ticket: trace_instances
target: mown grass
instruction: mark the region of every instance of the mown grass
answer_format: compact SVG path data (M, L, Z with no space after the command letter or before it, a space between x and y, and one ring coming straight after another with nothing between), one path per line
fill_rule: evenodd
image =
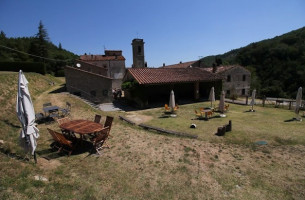
M93 120L96 113L101 114L104 121L106 115L116 116L111 132L111 136L109 141L110 149L104 149L101 156L90 155L88 151L72 154L69 158L64 154L58 154L50 150L51 138L46 128L50 128L59 131L58 125L54 123L48 124L39 124L40 136L37 149L38 163L34 164L33 159L26 161L13 156L23 152L18 143L20 125L14 113L15 102L15 96L11 95L8 99L0 101L4 106L0 110L3 114L0 123L0 140L4 140L4 145L0 146L0 199L304 199L305 177L304 172L305 160L305 148L303 144L295 141L291 134L287 137L282 133L271 132L269 136L262 137L270 129L263 126L273 126L277 130L289 128L299 138L299 125L304 127L304 122L282 122L294 115L291 111L276 109L256 108L257 112L253 113L242 113L248 108L232 105L227 118L217 118L206 121L190 120L195 117L193 109L198 109L202 104L181 105L177 118L158 118L162 113L162 108L134 112L137 114L153 116L151 123L161 124L166 127L199 135L199 140L172 137L156 134L124 123L118 120L117 115L129 115L123 112L104 112L93 109L82 101L67 94L53 92L60 88L64 80L48 76L25 73L30 82L30 92L37 90L37 93L33 92L34 105L36 112L41 111L43 102L48 102L63 107L68 100L72 105L72 113L70 117L75 119L84 118ZM213 134L218 126L225 124L230 118L233 122L233 131L224 137L217 137ZM9 73L11 78L0 84L1 91L10 90L14 93L15 82L17 73ZM263 121L260 116L274 117L273 121L278 124L273 125ZM265 146L251 145L257 140L266 140L270 143ZM264 124L258 131L254 120L259 120ZM196 123L199 127L194 130L189 128L190 123ZM35 180L35 176L45 177L47 181ZM49 85L49 81L57 82L55 86ZM0 79L4 79L5 74L0 72ZM252 122L248 123L245 119L251 118ZM175 127L168 125L169 121L173 123Z
M141 111L141 114L146 115L154 116L152 120L146 123L153 126L161 127L166 129L179 131L191 134L198 135L201 140L212 142L222 142L238 144L244 144L249 145L260 140L264 140L271 144L275 145L279 144L283 145L288 144L294 145L295 144L305 144L305 137L303 137L304 127L305 122L289 121L296 115L292 110L271 108L269 107L255 106L256 112L248 112L251 106L246 106L230 104L230 110L226 114L227 117L223 118L218 117L220 113L215 113L213 118L207 121L203 120L198 120L195 114L194 110L199 110L200 107L207 107L211 104L208 102L201 103L182 105L177 113L177 117L162 118L164 108L158 108ZM217 128L227 124L231 119L233 126L232 132L228 132L224 137L216 137ZM198 126L194 129L190 129L190 125L194 123Z

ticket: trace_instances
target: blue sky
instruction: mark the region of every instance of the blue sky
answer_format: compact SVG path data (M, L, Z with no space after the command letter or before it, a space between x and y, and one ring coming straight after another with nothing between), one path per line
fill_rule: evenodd
M61 43L62 47L79 55L84 53L103 54L104 46L109 50L122 50L128 67L132 65L132 56L131 41L135 38L143 38L145 43L145 59L150 67L160 67L163 63L170 64L195 60L202 56L221 54L257 41L274 37L305 26L305 0L299 0L212 0L125 0L119 1L87 0L0 0L0 29L9 37L34 36L37 32L40 19L48 32L51 41L56 45Z

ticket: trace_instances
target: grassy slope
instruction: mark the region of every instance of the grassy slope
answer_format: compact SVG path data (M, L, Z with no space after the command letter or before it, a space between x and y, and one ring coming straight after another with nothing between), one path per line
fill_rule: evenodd
M155 134L122 123L116 119L111 132L110 149L104 149L102 156L88 156L88 152L75 154L70 157L62 156L50 151L51 138L45 128L59 130L56 123L38 125L41 135L38 141L38 165L7 157L4 153L0 153L0 199L136 199L273 199L304 199L304 192L305 182L304 167L305 145L296 145L288 146L284 145L276 146L271 145L251 148L238 144L212 143L203 141L172 137ZM62 107L66 101L72 102L72 118L82 118L93 119L95 113L116 116L123 113L105 113L94 110L81 101L63 93L51 92L59 87L61 80L54 86L49 86L47 80L51 78L33 74L26 74L32 87L33 82L32 77L39 80L30 91L34 97L34 104L36 112L41 110L43 103L49 101ZM18 136L19 128L13 128L19 125L13 113L1 109L2 114L0 139L14 141ZM1 91L13 88L16 74L10 74L11 78L1 84ZM49 179L46 182L34 179L35 174ZM1 100L2 105L6 105L8 101ZM0 72L0 78L4 80L4 74ZM14 102L8 108L13 111ZM238 128L237 124L233 123L233 129ZM154 111L148 110L155 118ZM217 120L212 120L207 123L213 123ZM233 106L229 114L233 113ZM16 99L12 93L11 98ZM181 107L181 111L187 108ZM232 135L238 133L232 131ZM49 160L42 158L47 156ZM4 127L8 131L3 131ZM37 89L37 93L33 92Z

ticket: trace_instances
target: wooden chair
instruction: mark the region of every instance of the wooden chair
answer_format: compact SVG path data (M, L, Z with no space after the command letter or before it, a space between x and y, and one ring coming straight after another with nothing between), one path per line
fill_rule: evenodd
M230 104L226 104L228 105L225 105L225 111L228 111L229 109Z
M212 109L211 111L207 112L207 117L209 118L213 116L214 112Z
M170 109L168 105L169 104L165 104L165 109L166 111L170 111Z
M74 147L73 142L65 138L63 134L57 132L50 129L47 130L51 133L52 131L52 133L55 137L53 138L57 138L59 143L60 143L61 149L60 147L59 151L64 151L68 152L68 156L70 156L72 152L75 148L75 145Z
M110 130L110 126L107 127L96 133L96 135L93 139L93 150L94 148L96 152L100 155L99 149L100 151L103 147L103 146L108 138L109 136ZM108 144L107 147L109 148Z
M94 122L96 123L100 123L102 116L97 114L95 116Z
M202 114L200 113L196 110L194 110L196 115L198 118L202 118Z
M61 129L61 132L70 139L72 139L72 140L76 139L76 137L74 133L70 131L65 129ZM68 122L71 121L70 118L66 117L58 119L57 120L58 125L60 125Z
M70 121L71 120L67 117L65 117L63 118L57 119L57 123L60 125Z
M174 106L174 111L176 111L180 108L179 107L177 103L175 107Z
M54 133L54 131L48 128L47 129L48 131L52 137L54 141L54 145L53 143L52 148L57 148L58 150L58 152L60 152L62 148L60 140Z

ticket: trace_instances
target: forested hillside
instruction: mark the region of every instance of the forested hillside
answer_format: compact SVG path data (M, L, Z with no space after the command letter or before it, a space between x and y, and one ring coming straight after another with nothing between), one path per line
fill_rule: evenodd
M60 43L57 46L52 43L49 38L46 30L41 21L38 28L38 33L32 37L25 37L15 38L7 37L3 29L0 34L0 61L5 61L14 62L18 61L27 62L42 62L46 64L47 72L48 73L61 76L63 73L63 66L67 65L72 63L75 58L77 58L77 55L64 49Z
M233 50L221 55L209 56L202 59L202 61L207 66L212 66L213 64L239 64L246 67L251 70L253 77L252 88L256 88L260 95L264 95L268 96L277 97L295 98L298 87L305 87L305 27L280 36L254 43L249 44L248 46ZM304 89L303 92L305 94Z

